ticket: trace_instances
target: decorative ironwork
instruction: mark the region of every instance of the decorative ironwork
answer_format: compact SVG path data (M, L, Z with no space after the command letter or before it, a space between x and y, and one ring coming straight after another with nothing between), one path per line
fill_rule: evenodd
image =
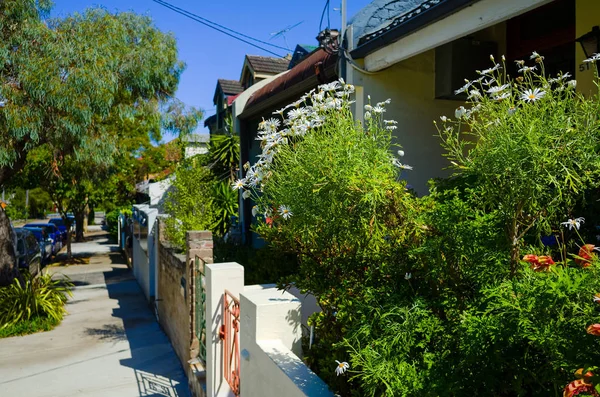
M204 261L197 256L195 258L195 269L196 273L195 278L195 330L196 336L199 342L198 359L204 364L206 364L206 299L204 265Z
M240 309L239 300L235 297L226 289L223 298L223 323L219 332L219 336L223 343L223 373L225 378L236 396L240 396L240 355L239 340L240 318Z

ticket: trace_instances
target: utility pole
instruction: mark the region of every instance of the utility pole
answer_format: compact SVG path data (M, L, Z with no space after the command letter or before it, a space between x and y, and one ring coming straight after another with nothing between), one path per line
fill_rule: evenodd
M347 69L346 54L344 50L345 46L349 44L344 43L345 38L346 34L347 22L347 0L342 0L341 7L341 30L339 46L341 50L340 57L340 73L344 80L348 79L347 73ZM346 43L350 43L349 39Z

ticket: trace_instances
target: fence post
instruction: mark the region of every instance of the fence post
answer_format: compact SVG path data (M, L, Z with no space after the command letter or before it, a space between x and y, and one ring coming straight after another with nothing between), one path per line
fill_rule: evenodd
M189 308L190 318L190 358L194 358L198 355L200 342L196 336L197 322L196 314L197 294L196 289L198 285L196 277L200 277L199 270L203 273L205 264L213 263L213 244L212 233L209 231L188 231L186 234L186 276L188 283L188 295L187 303ZM196 257L199 257L201 263L196 264ZM202 269L197 269L199 265Z
M234 396L224 377L223 370L223 347L219 335L220 328L223 320L222 316L223 312L223 296L226 289L231 292L234 296L239 297L244 288L244 267L236 263L219 263L217 264L207 264L205 268L206 290L206 310L207 342L206 375L207 397Z

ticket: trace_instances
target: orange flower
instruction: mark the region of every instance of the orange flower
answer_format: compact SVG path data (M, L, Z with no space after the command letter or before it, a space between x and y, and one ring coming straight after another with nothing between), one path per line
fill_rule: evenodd
M551 257L549 256L539 256L538 258L538 262L534 264L532 264L532 269L535 271L547 271L551 268L549 267L555 264L555 263Z
M600 336L600 324L591 324L587 329L587 333L596 336Z
M522 260L529 263L538 263L538 255L528 254L524 256Z
M596 247L592 244L585 244L585 245L581 247L578 254L578 258L575 259L575 262L585 268L590 266L592 261L595 257L595 255L593 252L595 248Z
M579 395L585 394L593 396L599 396L592 384L588 383L585 379L578 379L568 384L565 388L563 393L563 397L571 397Z

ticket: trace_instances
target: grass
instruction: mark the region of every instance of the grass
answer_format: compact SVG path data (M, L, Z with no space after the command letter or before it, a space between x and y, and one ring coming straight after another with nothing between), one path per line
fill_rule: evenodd
M22 321L16 324L8 326L4 328L0 328L0 338L7 338L9 337L26 335L35 333L40 332L52 330L60 322L52 318L44 317L36 317L29 320Z

